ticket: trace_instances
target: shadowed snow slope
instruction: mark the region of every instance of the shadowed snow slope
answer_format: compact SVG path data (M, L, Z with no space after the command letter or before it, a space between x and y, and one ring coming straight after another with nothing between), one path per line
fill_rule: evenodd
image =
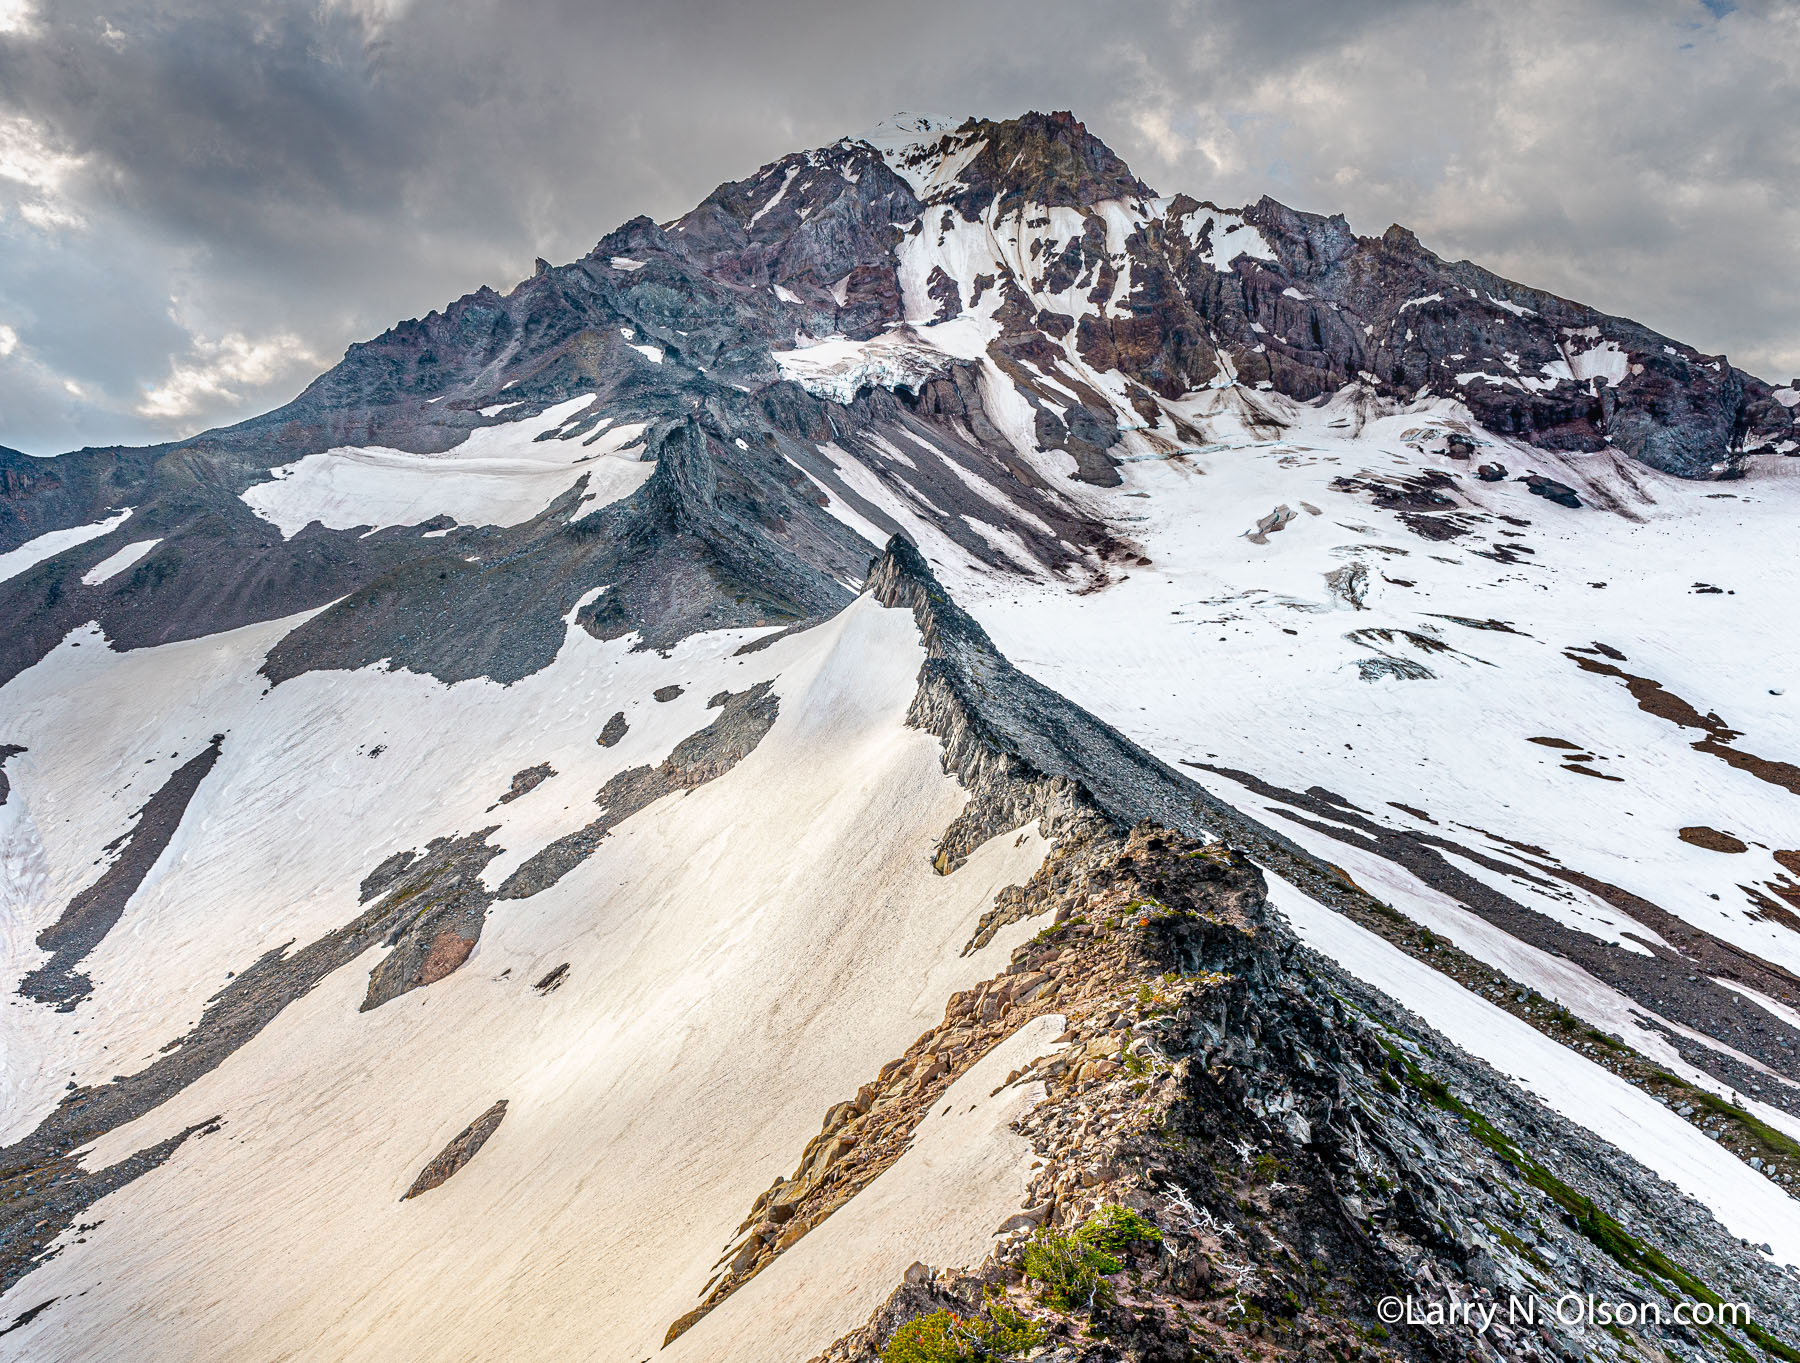
M373 699L386 687L411 691L384 727L392 747L375 761L431 771L433 742L466 745L490 722L496 747L427 808L447 833L480 817L473 801L501 793L508 763L546 757L560 774L523 799L496 840L511 848L581 822L594 781L569 779L586 750L629 764L540 699L631 707L646 726L704 690L772 678L781 718L752 753L717 781L644 810L549 891L495 908L476 954L456 973L375 1012L358 1013L368 959L335 972L212 1072L152 1114L106 1135L88 1157L101 1166L213 1116L221 1126L92 1211L103 1224L31 1277L31 1298L84 1296L81 1312L51 1312L6 1342L38 1358L230 1358L292 1350L332 1358L574 1356L606 1337L622 1356L648 1354L695 1296L737 1213L784 1166L818 1118L937 1015L947 994L994 971L1022 928L968 959L957 956L997 889L1028 877L1044 848L1036 835L996 839L950 878L932 873L930 845L964 803L931 737L902 725L921 657L910 615L863 601L829 624L738 660L735 639L695 637L685 657L631 656L575 634L542 688L446 688L391 674L318 675L316 685ZM330 760L290 748L309 724L234 727L244 778L223 771L217 801L264 811L254 835L261 890L253 903L216 887L206 902L241 905L252 922L215 924L218 942L307 936L331 915L305 906L326 861L371 868L400 832L371 847L367 816L352 803L308 793L330 779ZM137 953L123 997L141 986L193 998L164 972L195 969L185 943L150 908L121 925ZM803 1303L789 1302L790 1358L822 1345L875 1303L886 1275L933 1246L899 1243L869 1261L881 1273L813 1328ZM507 1116L466 1169L422 1197L399 1201L417 1172L457 1131L500 1097ZM1015 1138L969 1166L981 1194L945 1244L975 1251L1008 1202L1003 1171L1024 1152ZM190 877L249 852L222 828L175 859ZM704 1321L682 1344L685 1358L746 1358L730 1335ZM250 798L233 783L279 769L288 788ZM103 1040L155 1029L135 1019L86 1022ZM652 681L689 688L669 707L647 699ZM151 996L166 1033L184 1004ZM541 995L532 983L566 961L564 982ZM930 1177L898 1200L934 1196Z

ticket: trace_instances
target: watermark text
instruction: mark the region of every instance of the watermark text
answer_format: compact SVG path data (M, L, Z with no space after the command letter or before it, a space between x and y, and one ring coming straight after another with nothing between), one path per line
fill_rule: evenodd
M1410 1296L1385 1296L1376 1303L1376 1316L1382 1323L1435 1329L1458 1328L1485 1335L1499 1323L1509 1327L1533 1327L1541 1323L1630 1327L1645 1326L1743 1326L1753 1323L1748 1304L1682 1300L1671 1305L1655 1301L1610 1300L1589 1294L1567 1293L1553 1298L1510 1294L1490 1300L1464 1300Z

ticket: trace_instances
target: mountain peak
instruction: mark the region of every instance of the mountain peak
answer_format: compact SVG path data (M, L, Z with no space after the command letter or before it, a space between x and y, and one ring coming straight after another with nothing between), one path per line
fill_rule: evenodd
M997 196L1006 208L1014 199L1054 207L1078 206L1127 197L1152 197L1153 191L1134 176L1127 165L1068 111L1030 112L1009 120L969 118L958 121L931 115L899 113L859 139L878 149L893 170L910 184L922 202L986 201Z
M906 182L922 200L929 200L935 189L948 180L954 180L954 165L959 151L968 145L968 139L958 137L958 132L982 121L972 117L953 118L937 115L900 112L881 122L868 132L849 140L866 144L876 149L891 169Z
M891 159L914 148L934 146L942 136L973 120L969 116L949 117L935 114L900 111L876 124L873 128L848 140L869 143Z

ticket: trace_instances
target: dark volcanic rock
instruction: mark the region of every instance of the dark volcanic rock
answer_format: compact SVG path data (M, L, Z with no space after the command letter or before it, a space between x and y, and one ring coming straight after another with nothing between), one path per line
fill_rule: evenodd
M441 1185L467 1165L499 1127L508 1109L508 1100L501 1099L457 1135L420 1173L400 1200L409 1200Z
M215 734L207 748L175 770L140 809L133 827L105 849L119 854L96 881L73 898L55 923L39 932L35 944L52 953L51 958L22 977L17 993L40 1002L55 1003L59 1011L71 1011L89 994L90 980L74 968L97 946L123 914L125 906L171 841L196 791L217 760L225 737ZM23 751L15 746L3 755Z
M24 753L28 750L22 746L11 744L0 744L0 805L4 805L10 793L10 780L5 771L5 765L14 756Z
M1578 509L1583 505L1576 490L1563 483L1533 472L1529 472L1518 480L1526 483L1531 493L1561 505Z
M510 803L529 793L544 782L557 774L554 768L546 762L524 770L515 774L508 790L500 796L494 807Z
M360 1011L367 1011L447 976L464 963L479 939L493 895L480 880L482 869L502 850L488 843L493 827L463 837L437 839L382 884L383 904L398 914L385 943L392 950L374 966Z

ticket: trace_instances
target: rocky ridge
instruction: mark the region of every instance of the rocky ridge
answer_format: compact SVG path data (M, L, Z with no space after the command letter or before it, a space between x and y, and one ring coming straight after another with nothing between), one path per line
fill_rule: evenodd
M934 1061L988 999L1054 993L1069 1024L1060 1049L1009 1081L1045 1083L1045 1098L1019 1125L1039 1155L1024 1207L1001 1227L989 1260L966 1272L916 1266L869 1323L820 1355L821 1363L907 1356L886 1351L906 1324L944 1312L973 1334L995 1321L1013 1321L1015 1347L982 1354L1073 1360L1175 1360L1205 1358L1793 1358L1785 1330L1800 1297L1794 1278L1754 1264L1696 1208L1617 1152L1579 1132L1296 943L1266 908L1256 872L1226 850L1145 826L1094 838L1065 864L1061 891L1038 900L1053 923L1015 955L1009 974L951 1002L944 1026L920 1041ZM1756 1325L1744 1330L1570 1319L1554 1307L1568 1293L1673 1313L1677 1302L1745 1301ZM1152 1228L1108 1263L1094 1262L1073 1301L1045 1271L1045 1251L1079 1243L1079 1230L1123 1206ZM1379 1306L1390 1297L1474 1312L1498 1304L1491 1328L1396 1324ZM1512 1300L1537 1303L1531 1324L1513 1315ZM1007 1032L1030 1010L1005 1010Z
M994 914L1048 923L999 976L949 999L943 1020L828 1114L793 1170L757 1198L716 1264L699 1305L671 1324L665 1344L677 1339L890 1168L943 1091L1009 1035L1046 1012L1068 1020L1057 1050L1006 1081L1045 1084L1045 1099L1020 1124L1041 1157L1025 1206L999 1229L994 1254L974 1272L917 1269L866 1326L821 1355L820 1363L909 1356L881 1352L906 1323L945 1312L977 1335L997 1321L1023 1322L1019 1353L1059 1359L1168 1360L1224 1356L1622 1358L1646 1347L1673 1357L1794 1358L1779 1326L1800 1303L1800 1282L1761 1264L1696 1205L1612 1148L1551 1113L1389 1001L1299 945L1266 902L1261 875L1239 852L1144 821L1128 829L1117 813L1166 779L1152 759L1094 721L1087 739L1139 779L1096 792L1071 775L1049 776L1022 754L1064 725L1066 701L1022 715L1009 707L1012 688L981 684L981 671L1007 666L904 542L896 541L868 578L884 604L912 604L929 648L910 720L945 742L945 763L971 791L963 836L981 841L1034 821L1055 846L1029 883L1001 893ZM1075 1310L1033 1277L1033 1246L1074 1235L1102 1209L1124 1205L1145 1217L1160 1239L1136 1246ZM1554 1303L1572 1288L1607 1301L1654 1303L1670 1318L1678 1302L1756 1301L1748 1330L1620 1328L1554 1318ZM1499 1301L1502 1325L1491 1333L1388 1329L1374 1312L1385 1295L1477 1311ZM1442 943L1409 941L1401 920L1337 877L1339 890L1369 903L1354 917L1387 921L1390 938L1427 959ZM1515 1296L1544 1315L1528 1329L1504 1319ZM940 843L938 870L955 874L956 824ZM1322 878L1333 874L1294 848L1284 863ZM1259 847L1280 854L1285 840L1250 824Z

